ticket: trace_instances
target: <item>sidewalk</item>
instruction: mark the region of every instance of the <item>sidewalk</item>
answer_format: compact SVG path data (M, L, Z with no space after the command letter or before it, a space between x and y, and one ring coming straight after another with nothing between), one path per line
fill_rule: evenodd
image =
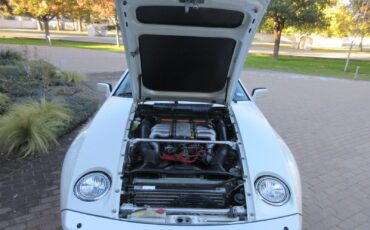
M86 35L73 34L72 32L71 34L65 33L59 33L61 34L51 32L51 38L57 40L73 41L80 42L92 42L101 43L112 44L116 44L116 42L115 37L110 36L104 37L90 37ZM0 29L0 37L6 37L13 38L11 37L28 38L32 38L43 39L46 37L45 36L44 32L36 31L18 31L14 30Z
M308 50L300 50L291 48L281 47L280 48L279 55L293 56L300 57L312 57L321 58L342 59L347 59L348 53L347 51L330 51ZM259 46L253 45L250 51L250 53L257 54L266 54L271 55L273 51L272 52L273 47L263 46ZM351 60L357 60L370 61L370 52L353 52L351 55Z

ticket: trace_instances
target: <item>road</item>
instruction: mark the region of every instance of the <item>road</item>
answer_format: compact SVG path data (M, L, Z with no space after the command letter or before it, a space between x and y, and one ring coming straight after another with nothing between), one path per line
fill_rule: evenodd
M35 46L10 45L6 44L0 44L0 49L8 49L15 50L20 52L26 57L30 59L44 59L62 69L70 71L78 72L86 74L91 73L116 72L121 71L127 68L126 64L123 59L124 55L123 53L103 51L94 50L90 49L79 49L64 47Z

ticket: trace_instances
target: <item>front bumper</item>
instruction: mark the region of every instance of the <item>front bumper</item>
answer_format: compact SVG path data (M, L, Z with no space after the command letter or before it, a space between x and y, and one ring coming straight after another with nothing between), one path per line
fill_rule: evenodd
M259 230L263 229L274 230L301 230L302 226L302 216L298 214L285 217L255 222L239 224L223 225L184 226L178 225L167 225L145 224L124 221L90 215L72 211L62 211L62 225L64 230L97 229L108 229L110 230L121 229L156 230L175 230L173 229L182 230L242 230L246 229L251 230Z

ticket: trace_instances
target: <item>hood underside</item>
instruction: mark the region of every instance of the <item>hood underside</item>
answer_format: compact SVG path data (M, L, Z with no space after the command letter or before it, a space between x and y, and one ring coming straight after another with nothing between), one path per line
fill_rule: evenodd
M154 100L171 100L207 102L223 104L227 104L231 99L248 51L252 40L268 4L269 0L185 0L142 0L140 1L117 1L117 6L125 47L127 59L132 79L133 96L137 101Z

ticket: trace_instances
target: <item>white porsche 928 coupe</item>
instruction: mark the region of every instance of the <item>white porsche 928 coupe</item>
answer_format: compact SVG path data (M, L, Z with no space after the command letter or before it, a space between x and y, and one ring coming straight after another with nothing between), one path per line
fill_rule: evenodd
M108 84L100 84L99 89L105 91L107 99L93 120L81 132L70 147L64 161L61 184L61 204L62 224L64 229L73 229L180 230L291 230L302 229L302 204L300 178L296 163L287 146L266 120L254 102L255 97L266 89L255 89L250 96L239 80L245 57L268 5L269 0L118 0L116 4L125 46L125 52L129 68L113 90Z

